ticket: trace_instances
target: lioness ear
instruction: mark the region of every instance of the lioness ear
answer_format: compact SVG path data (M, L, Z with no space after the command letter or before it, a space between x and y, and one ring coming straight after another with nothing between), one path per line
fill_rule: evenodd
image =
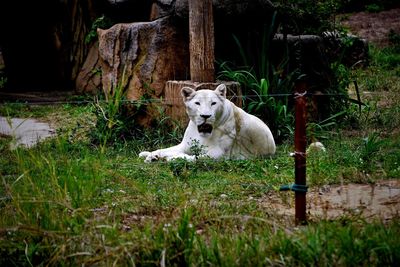
M188 100L192 99L196 91L193 89L189 87L183 87L181 90L181 94L183 98L184 101L188 101Z
M227 90L225 84L220 84L214 91L219 95L223 97L224 98L226 98L226 92Z

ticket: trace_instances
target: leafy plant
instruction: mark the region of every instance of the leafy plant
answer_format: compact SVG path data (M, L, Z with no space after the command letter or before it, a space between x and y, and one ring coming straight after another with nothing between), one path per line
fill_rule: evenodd
M108 28L114 24L111 19L103 15L103 16L96 18L93 22L90 30L87 34L85 38L85 43L87 44L91 42L97 38L97 29L100 28Z
M206 153L206 146L200 144L200 141L196 139L192 139L194 140L191 140L190 149L190 151L197 159L205 155Z
M379 151L382 144L382 140L380 140L379 136L377 133L373 133L367 136L362 139L363 143L362 149L361 152L361 158L365 161L370 161L373 156Z
M237 67L227 61L220 64L219 78L233 80L241 84L245 96L244 101L244 107L247 111L256 115L266 122L270 127L276 139L281 140L289 135L293 133L293 122L294 118L289 109L289 99L295 80L298 76L297 70L290 73L287 71L288 58L284 58L277 66L272 62L271 55L271 44L276 28L276 12L272 18L270 26L265 25L261 41L259 53L255 58L251 53L244 52L249 50L244 48L238 38L234 35L234 40L238 48L243 63L243 67Z
M270 93L271 87L269 83L266 79L262 78L258 84L255 83L253 84L256 89L253 91L256 96L249 98L247 107L249 112L255 114L262 119L268 123L277 139L281 139L287 137L293 133L293 125L294 117L292 113L288 109L288 96L282 96L283 100L277 97Z

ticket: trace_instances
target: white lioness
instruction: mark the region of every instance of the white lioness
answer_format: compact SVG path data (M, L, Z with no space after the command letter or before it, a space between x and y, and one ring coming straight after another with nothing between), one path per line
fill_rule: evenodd
M226 86L221 84L214 90L205 89L196 91L188 87L183 87L181 91L186 108L190 121L181 143L175 146L150 152L146 151L140 153L139 156L145 158L145 162L150 162L164 159L168 161L179 158L183 158L189 160L195 160L196 158L191 148L194 141L205 151L201 156L217 159L223 158L238 159L243 159L267 155L274 154L276 149L273 136L267 125L257 117L247 113L240 108L236 106L226 98Z

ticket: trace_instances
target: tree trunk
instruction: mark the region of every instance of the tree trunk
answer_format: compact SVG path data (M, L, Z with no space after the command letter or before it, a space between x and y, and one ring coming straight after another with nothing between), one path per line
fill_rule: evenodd
M212 0L189 0L189 26L190 42L189 46L190 52L190 67L191 81L196 82L214 82L215 77L214 70L214 29L212 5Z

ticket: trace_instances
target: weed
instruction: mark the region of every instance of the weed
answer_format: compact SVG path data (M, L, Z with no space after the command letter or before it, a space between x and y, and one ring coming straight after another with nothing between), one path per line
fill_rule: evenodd
M196 139L192 139L190 145L190 150L191 154L195 156L196 158L197 159L204 156L206 153L206 146L200 144L200 141Z
M363 143L362 149L361 152L361 159L368 164L372 159L376 153L380 150L382 144L382 140L379 139L379 135L377 133L373 133L362 139Z
M138 126L134 125L135 120L134 118L135 114L134 109L128 102L125 95L126 93L123 85L124 81L124 74L121 82L113 88L111 88L104 93L104 99L96 98L94 104L94 111L97 119L95 129L92 133L92 139L95 143L99 142L102 151L104 152L107 144L116 142L120 140L124 140L128 136L134 136L134 131ZM140 107L136 107L136 111L141 108Z

